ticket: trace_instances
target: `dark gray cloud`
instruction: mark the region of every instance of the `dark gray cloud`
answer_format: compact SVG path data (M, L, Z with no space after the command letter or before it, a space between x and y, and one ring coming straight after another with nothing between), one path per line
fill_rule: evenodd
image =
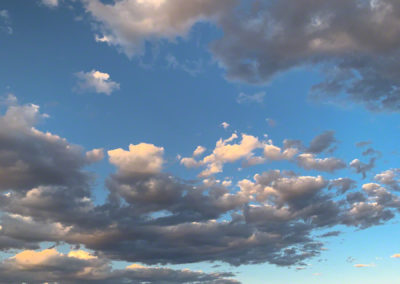
M317 154L325 151L329 151L332 152L335 148L336 147L332 147L335 142L338 142L337 141L334 136L334 131L326 131L321 134L315 137L314 137L306 151L309 153Z
M39 107L35 105L23 105L25 106L12 105L8 109L4 116L0 117L0 190L5 191L10 189L17 190L27 190L40 185L62 185L74 187L84 195L85 188L87 188L90 181L90 176L81 170L87 163L82 151L81 147L68 143L65 139L50 133L45 133L38 130L33 126L46 115L39 114Z

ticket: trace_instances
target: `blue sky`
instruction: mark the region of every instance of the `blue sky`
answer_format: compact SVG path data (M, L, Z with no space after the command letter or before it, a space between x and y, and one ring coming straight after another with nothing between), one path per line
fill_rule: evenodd
M0 212L0 279L33 283L142 283L265 283L269 284L306 283L397 283L400 247L397 213L400 209L399 127L400 85L396 73L400 63L400 6L395 0L347 1L304 1L304 6L293 0L253 1L111 0L4 0L0 5ZM49 263L56 263L58 274L46 269L38 273L34 266L45 267ZM337 180L347 180L349 186L341 190ZM320 237L326 232L335 232L332 237Z

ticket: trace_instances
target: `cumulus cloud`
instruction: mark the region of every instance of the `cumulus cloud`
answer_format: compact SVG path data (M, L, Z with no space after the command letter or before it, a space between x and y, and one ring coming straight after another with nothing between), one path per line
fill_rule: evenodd
M200 173L200 176L205 177L221 172L222 172L223 164L229 162L234 162L241 159L245 158L249 159L252 155L253 150L261 147L262 145L259 140L255 137L250 135L242 134L240 143L234 144L230 143L239 137L235 132L232 136L225 140L221 139L216 143L216 147L214 148L213 153L203 158L201 162L202 164L207 165L206 169Z
M204 166L207 168L201 172L199 176L205 178L223 171L224 164L229 163L233 163L238 161L242 161L243 166L251 166L271 161L288 160L292 160L298 152L298 148L293 148L281 149L280 147L273 145L272 140L265 141L261 141L255 136L245 134L241 134L241 140L238 144L233 142L240 137L234 132L230 137L225 140L221 139L217 141L216 146L211 154L198 161L194 157L185 157L181 158L181 163L188 168L194 168ZM254 151L262 149L262 155L256 155Z
M120 84L115 82L110 79L110 75L108 73L104 73L96 70L93 70L89 72L80 71L74 75L78 78L77 86L76 90L80 92L89 92L102 93L107 95L111 95L115 91L120 89Z
M118 167L121 172L128 173L137 173L141 174L156 173L160 172L163 164L163 156L164 150L162 147L158 147L152 144L142 143L135 145L131 144L128 151L124 150L120 148L118 149L107 151L110 158L110 162Z
M208 0L201 0L188 2L184 0L130 0L116 1L110 4L105 4L101 1L97 0L84 0L86 11L91 14L94 20L100 24L100 30L101 36L97 36L98 41L106 42L110 45L116 46L121 52L125 53L128 57L143 54L144 44L148 41L156 41L160 39L174 40L178 37L184 37L195 23L207 20L216 20L220 14L230 8L235 1L229 0L216 1Z
M83 170L89 162L86 151L55 135L37 130L34 125L43 117L37 105L10 105L0 121L0 187L3 192L0 196L0 250L25 249L14 257L0 262L0 279L6 283L14 281L40 283L47 281L73 283L81 282L116 283L133 282L170 283L232 283L231 274L200 273L145 266L149 265L193 263L204 261L220 261L235 265L269 262L276 265L305 267L307 260L320 254L324 247L320 237L321 232L332 232L339 225L363 229L389 221L399 212L400 201L386 173L377 180L381 184L370 182L357 188L349 178L341 177L329 180L320 175L299 175L293 171L269 170L235 182L230 179L185 180L164 172L164 148L145 143L131 144L128 150L116 149L108 151L109 162L116 166L116 171L108 176L105 184L109 194L102 204L95 203L92 194L91 175ZM255 156L256 150L263 159L279 157L289 148L273 146L272 141L261 141L255 136L234 134L226 139L220 139L210 154L198 160L206 169L237 161L245 161ZM34 252L44 241L52 244L65 243L86 249L63 254L52 249ZM127 269L111 269L113 260L133 262ZM101 153L89 151L97 159ZM268 154L264 154L266 145ZM29 258L35 259L28 263Z

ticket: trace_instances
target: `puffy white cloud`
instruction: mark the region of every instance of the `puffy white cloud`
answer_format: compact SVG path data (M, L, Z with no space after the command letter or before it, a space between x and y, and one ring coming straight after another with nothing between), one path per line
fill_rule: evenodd
M228 162L231 163L245 158L247 159L251 158L253 150L257 149L262 147L262 143L255 137L250 135L242 134L242 138L239 144L229 144L234 140L238 138L238 135L234 133L230 138L223 140L221 139L217 141L216 146L211 154L205 157L201 161L202 164L207 165L206 169L200 173L200 176L205 177L221 172L223 167L223 164Z
M91 92L102 93L107 95L111 95L111 93L115 91L120 89L120 84L115 82L110 79L110 75L108 73L104 73L96 70L93 70L89 72L85 72L81 71L74 75L78 78L77 87L77 91L84 92Z
M127 174L131 173L146 174L152 174L160 172L162 168L164 162L163 158L164 148L162 147L158 147L152 144L141 143L136 145L130 144L129 146L129 150L127 151L120 148L119 149L111 150L107 152L109 156L110 163L116 165L121 172Z

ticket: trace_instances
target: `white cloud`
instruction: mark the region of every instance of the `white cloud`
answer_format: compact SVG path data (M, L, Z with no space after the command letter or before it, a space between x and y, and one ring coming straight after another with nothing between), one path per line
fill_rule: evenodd
M118 149L108 151L109 158L110 162L118 167L121 172L126 173L140 173L144 174L157 173L161 171L163 163L164 163L163 159L164 147L157 147L153 144L141 143L136 145L130 144L129 146L129 150L127 151L120 148Z
M108 73L104 73L96 70L93 70L89 72L85 72L81 71L75 74L78 79L77 90L82 92L86 91L106 94L107 95L111 95L111 93L115 91L120 89L120 84L115 82L110 79L110 75Z

